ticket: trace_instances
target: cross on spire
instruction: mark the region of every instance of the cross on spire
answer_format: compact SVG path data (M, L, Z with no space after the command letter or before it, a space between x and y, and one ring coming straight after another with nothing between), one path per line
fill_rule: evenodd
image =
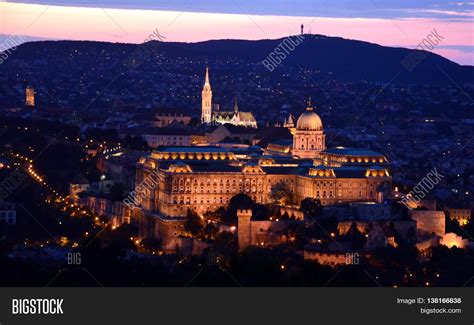
M307 103L307 109L308 111L312 111L313 109L312 103L311 101L311 97L309 97Z

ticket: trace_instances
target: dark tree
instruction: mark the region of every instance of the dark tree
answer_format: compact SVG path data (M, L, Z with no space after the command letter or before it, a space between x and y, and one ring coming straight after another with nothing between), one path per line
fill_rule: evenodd
M111 201L115 202L116 201L121 201L123 200L125 195L124 186L122 183L116 183L112 185L110 189L110 197Z
M287 184L283 182L279 182L272 188L270 196L275 202L275 203L282 204L292 204L293 202L293 193Z
M198 216L196 212L189 209L187 210L186 220L184 226L185 230L189 232L194 236L198 236L202 231L203 230L203 226L201 218Z
M357 227L357 223L353 221L344 239L350 242L354 250L362 250L364 247L366 243L366 239L365 235L361 233Z
M321 203L319 199L311 198L307 197L309 198L306 198L301 201L300 208L303 212L307 218L315 218L321 216L322 212L322 207Z

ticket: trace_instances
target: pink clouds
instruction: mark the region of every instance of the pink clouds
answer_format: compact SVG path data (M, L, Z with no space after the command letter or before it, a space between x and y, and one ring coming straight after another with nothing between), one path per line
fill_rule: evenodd
M252 39L278 38L299 32L300 23L304 23L306 32L311 29L312 33L362 40L388 46L401 46L413 48L434 28L444 37L442 46L474 45L471 21L449 21L430 18L379 19L366 18L339 18L268 16L254 16L231 14L196 13L171 11L111 9L67 7L6 3L0 3L0 34L13 34L58 39L89 40L142 43L155 28L166 37L166 41L183 41L192 42L213 39L233 38ZM471 54L460 50L440 49L435 52L455 61L466 64L473 64Z

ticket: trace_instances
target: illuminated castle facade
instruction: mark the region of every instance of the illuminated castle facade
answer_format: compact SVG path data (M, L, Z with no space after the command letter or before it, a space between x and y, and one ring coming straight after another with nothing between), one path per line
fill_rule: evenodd
M227 206L231 198L240 192L246 194L259 203L263 204L272 202L271 193L276 184L285 184L293 194L294 203L298 204L305 198L309 197L319 199L323 205L328 205L346 202L383 202L391 194L391 178L387 165L387 160L382 154L366 149L338 147L326 149L324 129L320 118L308 104L308 109L298 119L293 140L293 151L291 155L266 155L240 149L231 149L220 147L164 147L154 151L149 156L143 157L137 164L136 185L151 182L157 184L151 194L146 196L141 205L142 211L146 214L154 214L170 217L185 216L188 208L201 214Z
M213 123L220 124L230 124L238 126L257 128L257 123L254 116L253 116L252 112L248 112L240 111L237 103L237 99L235 99L234 107L233 111L213 111L212 96L212 91L209 76L209 70L206 66L205 80L202 93L201 122L207 124Z

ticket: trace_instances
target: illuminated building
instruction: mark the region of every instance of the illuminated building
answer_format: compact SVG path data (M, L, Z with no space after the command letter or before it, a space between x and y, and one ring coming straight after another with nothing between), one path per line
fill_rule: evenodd
M238 106L237 99L235 99L233 111L213 111L212 96L212 91L210 82L209 77L209 69L206 67L205 81L202 92L202 98L201 121L203 123L230 124L238 126L242 126L256 128L257 124L255 118L251 112L240 111Z
M26 88L26 92L25 105L28 107L34 107L35 105L35 93L34 88L30 87L28 87Z
M449 216L451 220L455 220L462 226L468 224L471 218L471 210L469 209L455 208L448 208L447 211L449 212Z
M141 203L141 208L144 213L176 217L185 216L188 208L200 214L226 206L235 194L244 193L251 197L256 202L264 204L272 202L271 191L278 183L284 183L291 191L297 204L307 197L319 199L324 206L344 202L383 202L391 194L391 181L386 158L379 153L365 149L347 148L340 147L325 150L325 139L321 120L308 104L309 109L298 119L297 127L293 142L297 149L293 152L293 156L282 156L260 155L231 148L207 146L161 147L144 157L137 163L136 186L150 180L157 185Z
M297 157L302 158L314 158L316 154L325 149L325 136L323 130L323 125L321 119L318 114L314 111L310 101L309 100L307 110L298 118L295 132L293 138L293 147L292 154Z
M202 123L209 123L211 122L212 114L212 92L210 83L209 78L209 70L207 66L206 68L205 81L202 92L202 110L201 119Z

